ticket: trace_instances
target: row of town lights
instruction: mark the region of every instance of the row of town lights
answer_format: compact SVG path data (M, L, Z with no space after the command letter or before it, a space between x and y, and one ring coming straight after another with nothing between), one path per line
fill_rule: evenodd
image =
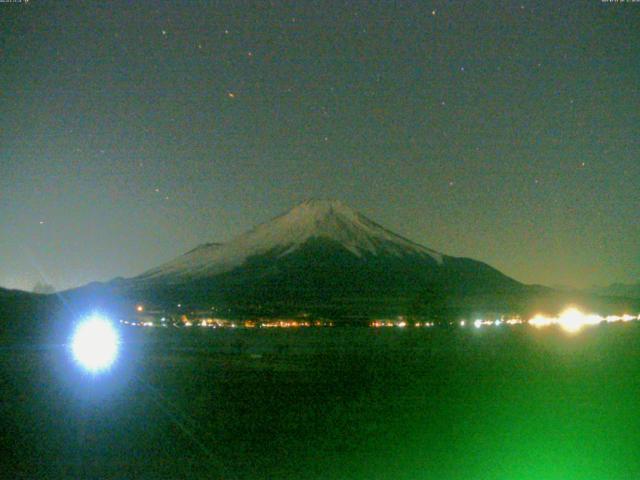
M77 326L71 339L71 351L76 362L89 372L93 374L109 369L115 361L118 354L120 341L119 336L109 319L98 313L94 313L81 321ZM573 333L577 332L586 326L598 325L604 323L627 322L640 320L640 315L636 316L625 314L621 316L613 315L604 317L596 314L586 314L573 307L567 309L557 316L551 317L540 314L536 315L528 321L524 322L518 318L489 320L477 319L473 322L474 327L509 325L526 323L537 328L556 325L568 332ZM377 320L370 323L371 327L394 327L405 328L409 323L401 316L397 321L383 320ZM263 326L291 327L312 326L311 322L286 321L270 322ZM414 327L433 327L435 322L415 322ZM143 312L144 308L141 304L136 307L137 312ZM460 320L459 325L464 328L467 324L465 320ZM203 321L202 326L209 326L209 322ZM154 325L149 322L141 325L148 326ZM232 329L237 324L231 323ZM161 320L166 321L166 317Z
M548 316L541 314L537 314L528 321L524 321L519 318L510 318L506 319L502 318L494 320L477 319L472 322L473 326L477 328L489 326L499 326L503 324L514 325L526 323L537 328L554 325L558 325L566 331L571 333L579 331L585 326L595 325L603 323L626 322L640 320L640 315L636 316L625 314L621 316L611 315L605 317L595 314L586 314L574 307L565 310L557 316ZM376 328L385 327L395 327L404 328L410 325L402 316L395 320L373 320L369 325ZM416 322L412 324L415 327L434 327L435 322ZM144 305L136 305L136 311L140 313L144 312ZM458 322L461 327L467 326L467 320L462 320ZM288 323L279 326L294 326ZM298 322L294 322L296 326L299 326ZM148 326L153 326L149 322ZM143 325L147 326L144 322Z

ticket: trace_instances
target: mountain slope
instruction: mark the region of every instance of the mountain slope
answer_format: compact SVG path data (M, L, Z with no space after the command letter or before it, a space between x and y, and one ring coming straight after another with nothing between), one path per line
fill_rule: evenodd
M616 297L640 298L640 281L639 283L631 284L615 283L610 285L606 287L595 287L589 290L590 292L595 294Z
M392 255L398 257L410 254L432 259L437 262L442 262L442 255L412 242L383 228L340 202L332 201L311 200L303 203L269 222L263 224L225 244L205 244L178 258L141 275L139 279L156 279L161 278L172 281L202 278L227 272L242 265L250 258L261 255L274 255L278 257L284 257L300 249L311 239L325 239L337 243L357 257L361 258L366 255Z
M46 320L51 312L56 299L54 295L48 295L38 294L17 290L11 290L0 288L0 340L10 337L25 337L34 334Z
M205 245L128 281L128 287L140 298L152 298L164 301L199 304L222 303L227 304L331 305L385 306L394 311L398 305L429 309L451 297L521 291L526 287L485 264L471 259L447 256L411 241L386 229L340 202L315 200L302 203L285 214L265 223L225 244Z

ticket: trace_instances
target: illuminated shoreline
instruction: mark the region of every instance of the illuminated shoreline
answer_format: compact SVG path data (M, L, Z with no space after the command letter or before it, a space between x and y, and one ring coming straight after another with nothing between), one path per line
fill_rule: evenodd
M361 326L373 328L428 328L442 326L474 327L475 328L523 325L528 325L539 329L550 326L560 326L565 332L574 333L580 331L585 327L608 323L640 321L640 314L635 316L628 314L603 316L595 313L584 313L576 307L568 307L556 316L550 316L539 313L527 320L517 316L503 317L493 319L477 318L473 320L462 319L457 321L440 322L421 320L411 320L402 315L390 318L373 319ZM233 320L221 318L203 317L189 317L185 315L181 315L180 319L171 319L167 316L163 316L158 320L143 319L131 320L119 320L122 325L138 327L166 327L187 328L191 327L210 328L252 329L257 328L283 329L318 328L334 327L340 324L333 321L323 320L313 320L309 318L260 318L245 320ZM142 313L142 308L138 306L137 311Z
M478 318L470 322L464 319L457 322L458 327L472 326L478 329L485 327L498 327L502 325L528 325L538 328L542 328L555 325L570 333L576 333L585 327L612 323L640 321L640 315L634 316L629 314L604 316L592 313L586 314L574 307L569 307L556 316L549 316L541 314L537 314L528 320L524 320L519 317L513 317L507 318L503 317L493 320ZM374 320L368 324L373 328L382 328L431 327L435 326L435 322L421 322L409 323L401 316L396 320Z

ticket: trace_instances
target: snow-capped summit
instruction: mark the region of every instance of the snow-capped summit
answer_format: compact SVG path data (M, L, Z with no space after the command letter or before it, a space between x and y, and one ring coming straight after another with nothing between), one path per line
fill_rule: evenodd
M212 276L227 272L244 264L248 258L268 254L284 257L298 250L310 240L329 240L357 257L389 255L399 257L411 255L429 259L434 263L441 264L444 257L439 253L413 242L386 229L339 201L329 200L308 200L296 206L286 213L256 227L225 244L205 244L157 268L143 274L138 278L151 279L163 277L181 277L198 278Z
M314 312L319 315L357 316L409 312L427 314L444 314L469 298L485 300L497 292L519 295L524 286L483 262L441 254L393 233L339 201L309 200L298 205L287 212L223 244L204 244L167 263L120 284L116 287L138 301L199 306L223 306L253 315L279 315L299 311Z

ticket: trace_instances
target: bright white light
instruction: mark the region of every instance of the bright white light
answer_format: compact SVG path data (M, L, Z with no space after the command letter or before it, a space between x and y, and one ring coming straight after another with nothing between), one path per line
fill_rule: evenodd
M481 327L483 323L481 319L476 319L474 322L474 326L477 328L479 328Z
M549 317L547 317L541 314L536 315L536 316L529 320L529 324L534 326L538 328L548 326L554 323L554 319Z
M117 332L109 321L98 314L94 314L80 323L74 333L71 344L73 355L76 361L87 370L92 373L97 373L109 368L114 362L118 352L119 340Z
M585 322L584 314L575 308L571 308L564 311L559 317L558 322L563 329L568 332L573 333L578 331L584 326Z
M579 331L583 326L592 325L596 325L602 321L602 317L595 315L586 315L575 308L570 308L561 313L558 322L562 328L568 332L573 333Z
M615 321L616 317L609 317L605 318L596 314L585 314L575 308L568 308L557 317L547 317L540 314L529 320L528 324L538 327L544 327L556 324L569 333L574 333L579 331L585 326L597 325L605 321Z

